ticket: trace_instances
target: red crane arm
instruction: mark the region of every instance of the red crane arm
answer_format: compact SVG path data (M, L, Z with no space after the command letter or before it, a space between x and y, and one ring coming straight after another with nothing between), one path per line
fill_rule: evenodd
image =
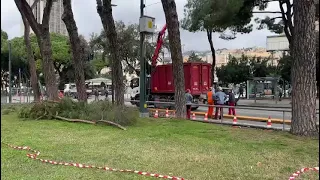
M155 67L157 63L157 58L158 60L160 50L163 44L163 40L165 36L165 32L167 28L167 25L165 24L161 31L160 31L158 35L156 48L153 55L152 60L152 67Z

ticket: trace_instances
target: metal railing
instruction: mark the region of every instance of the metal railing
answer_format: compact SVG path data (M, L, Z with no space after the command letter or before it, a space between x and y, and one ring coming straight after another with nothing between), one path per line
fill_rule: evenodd
M277 112L282 112L282 130L285 130L286 119L285 118L286 113L291 113L292 111L291 109L283 108L276 108L264 106L259 107L255 106L251 106L247 105L243 106L239 105L235 106L221 105L217 105L199 104L191 104L192 106L205 107L209 107L222 108L222 112L220 112L221 116L220 123L223 123L223 109L226 108L242 109L251 110L255 110ZM167 102L159 101L146 101L146 103L147 105L152 104L156 104L156 105L160 104L169 105L175 105L175 103L166 101ZM267 121L267 118L258 117L254 117L252 119L256 118L261 120L259 121ZM126 101L129 102L141 102L138 100L132 100L130 101ZM316 114L319 114L319 109L316 109ZM319 122L317 122L317 125L319 125ZM253 121L257 121L255 120L250 120ZM263 120L260 119L265 119ZM277 119L272 119L275 120Z
M28 87L29 88L21 88L23 89L17 88L12 88L11 91L11 95L12 101L11 103L29 103L33 101L33 94L32 89ZM4 91L2 91L1 94L1 104L3 104L10 103L9 98L10 94L10 92Z

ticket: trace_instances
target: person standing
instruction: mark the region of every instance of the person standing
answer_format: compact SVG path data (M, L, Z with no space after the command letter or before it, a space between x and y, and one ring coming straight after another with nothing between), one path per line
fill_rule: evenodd
M283 100L282 99L283 91L281 87L279 85L278 89L279 93L279 101Z
M104 90L105 96L105 100L108 100L108 90L106 86Z
M227 98L227 95L223 92L221 87L219 87L218 86L217 91L214 96L216 98L214 98L216 102L216 105L220 106L224 106L226 98ZM218 119L218 114L220 111L220 115L219 119L220 117L220 120L223 115L223 107L216 107L215 118L216 119Z
M213 118L213 112L214 106L213 108L214 102L214 93L212 88L211 87L209 92L208 90L207 97L207 104L209 105L208 108L208 113L207 111L208 117Z
M232 90L229 90L229 94L228 92L229 98L228 105L231 106L235 106L236 101L235 96ZM231 115L235 116L236 115L235 110L235 108L229 107L229 109L228 114Z
M242 97L244 97L243 92L244 94L244 89L242 85L240 85L239 92L239 98Z
M185 94L186 104L186 111L187 119L190 119L191 117L191 107L193 99L193 95L192 97L190 89L187 89Z
M99 92L97 88L94 89L95 101L98 101L99 99Z

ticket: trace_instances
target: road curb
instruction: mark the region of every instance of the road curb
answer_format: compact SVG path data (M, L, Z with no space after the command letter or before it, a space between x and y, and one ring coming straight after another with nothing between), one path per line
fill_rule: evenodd
M247 116L236 116L238 120L256 121L261 122L267 122L268 120L268 118L255 117ZM284 120L284 123L282 119L271 119L271 122L277 124L284 124L282 123L289 125L291 124L291 120ZM193 111L190 113L194 113L196 115L201 115L203 116L207 113L205 112L197 112ZM224 114L223 117L228 119L232 119L235 117L232 115ZM166 109L162 109L148 108L151 111L157 111L155 110L162 111L166 111ZM176 111L174 110L167 110L170 112Z
M270 130L285 131L290 131L290 128L286 128L284 129L281 127L269 127L262 125L256 125L244 123L237 123L236 125L232 123L234 122L229 122L225 121L223 122L216 120L207 120L193 119L195 120L190 119L190 121L195 121L205 123L219 124L223 125L227 125L235 127L246 127L262 129Z

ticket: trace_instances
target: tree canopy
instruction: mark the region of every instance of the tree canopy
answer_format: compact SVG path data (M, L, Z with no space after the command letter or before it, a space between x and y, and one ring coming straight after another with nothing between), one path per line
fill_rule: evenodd
M51 41L53 53L53 58L54 64L56 71L60 72L61 70L60 69L62 65L67 67L70 63L71 58L69 41L67 36L62 35L54 33L51 33ZM23 37L16 37L11 40L12 52L13 57L23 59L21 60L27 61L26 47L24 41ZM30 37L31 41L32 48L35 56L35 60L37 61L38 65L37 69L41 72L41 59L40 50L38 45L36 36L32 34Z
M7 33L5 31L1 30L1 76L3 79L7 71L8 73L9 67L9 55L8 42L9 42ZM19 68L21 70L22 78L27 77L29 77L28 65L27 61L24 60L15 56L11 56L11 63L12 77L17 76L19 72ZM12 48L13 50L13 46L11 42L11 50ZM12 43L12 40L10 40L11 41Z
M220 37L226 39L231 39L235 38L235 33L237 32L246 33L251 32L253 26L249 24L251 19L252 15L251 11L253 6L249 6L246 4L246 0L231 0L227 1L223 0L188 0L185 6L185 17L182 21L182 27L190 32L205 31L209 30L209 31L222 33L229 29L233 33L229 36L224 35Z
M60 80L60 87L61 89L64 83L74 82L74 70L71 63L71 57L72 57L69 40L67 36L61 35L62 34L51 33L50 36L51 36L52 52L53 62L55 70L59 74ZM22 73L26 73L26 78L29 78L29 75L26 48L23 37L17 37L10 40L11 44L12 62L12 70L13 74L18 73L18 69L20 68ZM40 50L38 45L36 36L32 34L30 37L31 41L31 45L33 50L36 62L36 66L38 74L42 73L42 62L41 57ZM93 70L88 61L85 65L85 78L93 78L94 74ZM86 53L89 54L89 47L86 41L83 36L80 36L81 41L85 48ZM8 63L8 59L6 54L1 54L4 59L5 65L0 67L5 67L7 72ZM3 63L3 60L0 61Z
M7 47L8 36L6 32L1 29L1 53L7 51L8 50Z
M256 77L277 76L278 74L276 66L271 66L273 65L268 64L269 58L253 57L249 57L244 55L240 58L229 56L229 60L227 64L217 68L217 76L219 80L223 83L227 83L225 84L232 83L237 84L245 82L250 79L254 77Z

